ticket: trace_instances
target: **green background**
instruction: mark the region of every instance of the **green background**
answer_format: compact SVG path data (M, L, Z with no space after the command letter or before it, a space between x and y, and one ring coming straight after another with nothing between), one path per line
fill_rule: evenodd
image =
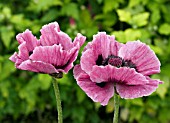
M45 24L56 21L59 23L61 30L69 34L72 39L77 35L78 31L87 37L87 42L92 40L92 36L99 31L105 31L111 35L115 35L118 41L123 43L138 39L147 44L154 50L161 62L161 73L150 77L160 79L165 83L160 85L156 92L149 96L132 100L127 100L121 99L120 116L120 123L170 123L170 88L169 84L170 80L170 0L0 0L0 123L55 123L57 114L54 94L50 76L16 69L13 64L8 58L16 51L17 51L18 43L15 38L17 34L29 29L39 38L40 34L39 30ZM111 123L114 109L113 105L114 103L112 98L106 107L101 106L99 103L95 103L79 88L74 79L71 70L63 79L59 80L59 84L61 92L61 96L63 108L64 123ZM75 24L70 24L70 19L75 19ZM81 51L77 60L75 64L79 62Z

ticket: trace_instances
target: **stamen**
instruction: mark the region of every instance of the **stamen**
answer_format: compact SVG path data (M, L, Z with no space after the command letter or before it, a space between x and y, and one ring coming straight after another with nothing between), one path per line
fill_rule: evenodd
M135 68L136 70L136 65L135 64L130 61L132 60L126 60L123 62L123 66L130 67L131 68Z
M121 67L122 65L122 59L118 57L116 58L111 58L108 60L108 64L113 65L111 66Z

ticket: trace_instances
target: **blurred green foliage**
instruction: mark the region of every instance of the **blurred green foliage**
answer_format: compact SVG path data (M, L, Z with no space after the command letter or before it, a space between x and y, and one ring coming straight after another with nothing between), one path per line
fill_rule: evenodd
M164 84L160 85L156 92L154 92L151 96L130 100L121 100L120 122L125 123L169 123L170 121L169 113L170 105L170 87L169 85L170 79L170 2L169 0L0 0L0 123L35 123L33 122L49 123L56 122L56 114L57 116L54 93L51 82L51 78L47 75L14 69L14 63L8 60L9 56L17 49L18 44L15 38L16 35L28 28L38 37L41 35L39 31L42 26L50 22L57 21L60 25L61 30L69 34L73 38L79 32L87 36L87 41L91 41L93 34L95 34L99 31L105 31L109 34L114 34L117 40L124 43L128 41L137 40L139 39L149 45L155 51L161 62L161 73L157 75L153 75L152 78L160 79L164 81ZM67 123L111 123L114 109L113 104L113 99L110 100L109 104L105 107L100 106L100 104L92 102L77 85L74 79L71 70L63 79L59 80L63 108L64 122ZM76 23L70 23L70 20L74 20ZM80 54L75 64L79 62Z

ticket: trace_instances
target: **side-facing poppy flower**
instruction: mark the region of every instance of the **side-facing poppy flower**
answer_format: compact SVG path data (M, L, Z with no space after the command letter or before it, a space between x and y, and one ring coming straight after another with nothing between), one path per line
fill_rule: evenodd
M33 36L32 32L27 29L26 31L17 35L16 38L18 41L19 45L18 50L19 48L19 53L15 52L10 58L11 61L15 62L15 64L16 68L20 69L25 70L42 73L53 74L61 72L67 73L73 66L73 63L76 59L80 48L83 44L85 40L85 37L78 33L73 42L72 41L70 37L65 33L61 31L57 22L52 22L54 23L49 23L48 25L44 25L40 31L41 35L39 40L34 36Z
M80 65L75 66L74 71L74 76L78 84L93 101L99 102L103 105L107 105L108 101L115 93L119 94L121 98L130 99L136 98L149 95L156 90L156 89L161 82L160 80L155 80L150 78L149 76L160 72L160 63L154 52L150 48L150 47L143 43L139 41L135 41L124 44L119 43L116 41L114 36L109 36L104 32L100 32L93 37L93 41L88 43L83 52L81 58Z

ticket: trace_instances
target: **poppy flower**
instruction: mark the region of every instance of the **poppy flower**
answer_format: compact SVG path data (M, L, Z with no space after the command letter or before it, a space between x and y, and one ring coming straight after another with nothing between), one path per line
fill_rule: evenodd
M78 52L80 48L83 44L85 40L85 37L78 33L73 42L72 41L70 37L65 33L61 31L57 22L52 22L54 23L49 23L48 25L44 25L40 31L41 35L39 41L32 33L32 32L27 29L26 31L17 35L16 38L18 41L19 45L18 50L19 48L19 53L15 52L9 59L15 63L16 68L20 69L25 70L42 73L53 74L62 72L66 73L73 67L73 63L76 59L78 55Z
M103 105L107 105L108 101L115 93L119 94L121 98L130 99L136 98L149 95L154 92L160 83L163 83L159 80L155 80L150 78L149 76L160 72L160 63L154 52L150 48L150 47L143 43L139 41L126 42L126 44L122 44L116 41L114 36L109 36L104 32L100 32L93 37L93 41L88 43L83 52L80 61L80 65L75 66L74 71L74 76L78 84L87 95L95 102L99 102Z

